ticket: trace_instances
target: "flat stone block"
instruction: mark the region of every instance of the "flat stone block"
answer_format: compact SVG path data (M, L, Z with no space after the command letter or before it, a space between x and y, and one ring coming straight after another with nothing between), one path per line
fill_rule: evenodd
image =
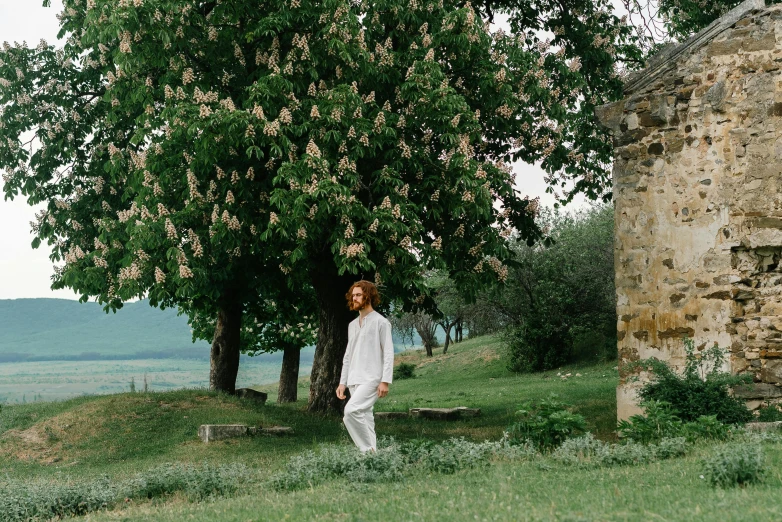
M243 399L248 399L253 400L264 404L267 400L269 394L262 392L248 388L242 388L235 391L236 396Z
M411 408L409 412L411 416L439 420L455 420L467 417L476 417L480 415L480 409L476 409L464 407L458 407L454 408Z
M294 435L294 429L290 427L277 426L279 427L273 427L260 429L259 432L263 434L282 436L287 435Z
M408 418L410 414L407 412L376 412L373 416L377 419L391 419Z
M747 400L752 399L766 399L782 397L782 388L769 383L753 383L753 384L734 387L733 392L735 397Z
M236 424L230 425L201 425L198 430L198 435L201 440L206 443L213 441L221 440L245 436L249 434L248 428L246 425Z
M748 431L770 431L782 429L782 421L776 421L774 422L750 422L745 425Z

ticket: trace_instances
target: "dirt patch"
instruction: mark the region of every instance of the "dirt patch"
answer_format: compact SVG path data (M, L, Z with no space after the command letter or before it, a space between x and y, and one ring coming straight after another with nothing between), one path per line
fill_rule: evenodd
M417 364L418 368L426 366L430 364L438 363L447 361L456 357L456 354L452 355L451 354L442 355L434 356L431 358L427 358Z
M487 351L489 350L482 352L480 355L481 360L485 361L486 362L490 362L501 359L500 354L499 354L495 351Z
M102 404L89 403L69 411L39 422L24 430L13 429L5 431L0 437L0 455L7 458L28 461L35 461L45 464L51 464L70 457L73 451L66 449L98 435L103 428L103 424L99 419L103 419Z
M26 444L44 444L46 440L39 431L39 427L34 426L25 430L18 430L14 429L6 431L3 436L3 438L19 439Z

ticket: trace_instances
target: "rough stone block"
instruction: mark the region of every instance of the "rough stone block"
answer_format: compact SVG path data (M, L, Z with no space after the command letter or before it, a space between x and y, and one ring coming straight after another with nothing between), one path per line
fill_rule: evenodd
M480 416L481 410L464 407L457 407L455 408L411 408L409 412L411 416L439 420L457 420L466 417L475 417Z
M272 427L260 429L259 432L263 434L274 435L278 436L293 435L295 431L290 427L276 426L278 427Z
M206 443L214 441L240 437L248 435L249 431L247 425L235 424L230 425L201 425L198 430L198 435L201 440Z
M738 386L733 389L733 394L735 397L747 400L754 399L769 399L782 397L782 387L774 386L773 384L763 383L753 383L753 384Z
M236 389L235 394L240 398L253 400L264 404L267 400L269 394L262 392L249 388Z
M620 102L616 102L597 107L595 110L595 114L601 125L617 134L620 132L620 127L624 113L624 101Z
M773 383L782 384L782 361L776 360L768 360L761 371L761 380L766 383Z
M746 424L745 426L748 431L772 431L782 429L782 421L778 421L774 422L751 422Z
M409 412L375 412L373 416L377 419L394 419L407 418L410 416Z

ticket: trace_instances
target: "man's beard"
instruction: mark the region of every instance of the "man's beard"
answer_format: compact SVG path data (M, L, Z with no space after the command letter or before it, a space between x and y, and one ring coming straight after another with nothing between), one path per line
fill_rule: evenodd
M364 304L363 299L359 302L354 301L356 300L352 300L350 303L350 310L353 311L359 311L364 308Z

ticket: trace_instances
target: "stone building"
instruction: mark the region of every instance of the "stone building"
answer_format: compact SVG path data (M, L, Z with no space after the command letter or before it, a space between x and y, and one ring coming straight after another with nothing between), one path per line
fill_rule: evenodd
M628 78L624 100L601 108L599 117L614 139L615 253L619 355L620 363L654 357L681 368L684 358L683 337L692 338L699 349L716 344L730 350L729 365L734 373L751 373L756 384L737 392L755 409L765 400L782 401L782 141L782 5L766 7L763 0L748 0L686 42L663 51L643 71ZM638 413L636 390L647 376L623 372L617 392L619 419Z

